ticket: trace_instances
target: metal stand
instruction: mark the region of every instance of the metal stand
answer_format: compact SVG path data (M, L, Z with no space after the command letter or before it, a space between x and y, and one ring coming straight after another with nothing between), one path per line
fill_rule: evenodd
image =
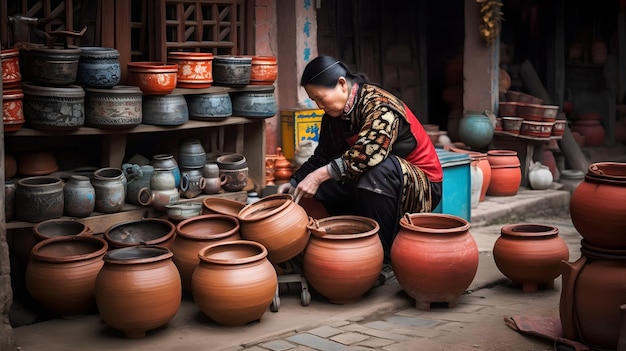
M295 273L287 274L278 274L278 283L276 289L275 295L271 303L270 308L271 312L278 312L280 305L280 299L279 294L280 288L280 284L299 283L301 287L300 298L302 306L309 306L311 299L311 295L308 289L308 285L306 280L304 276L300 271L296 273L296 269L292 269ZM274 265L278 273L279 270L283 271L285 270ZM295 267L292 262L288 261L287 264L293 267Z

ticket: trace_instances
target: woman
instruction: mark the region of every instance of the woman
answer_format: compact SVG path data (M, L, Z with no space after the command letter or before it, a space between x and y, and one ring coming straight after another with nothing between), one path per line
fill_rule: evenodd
M402 101L383 89L368 82L364 74L351 72L345 64L331 57L319 55L306 66L301 78L301 83L308 95L325 113L322 118L318 145L313 155L293 174L289 184L279 187L279 192L291 191L295 197L313 197L324 205L330 215L357 215L372 218L380 224L379 236L384 250L384 263L381 275L381 283L394 275L390 267L390 252L393 241L400 228L399 222L404 213L431 212L441 200L442 169L435 149L429 137L416 117Z

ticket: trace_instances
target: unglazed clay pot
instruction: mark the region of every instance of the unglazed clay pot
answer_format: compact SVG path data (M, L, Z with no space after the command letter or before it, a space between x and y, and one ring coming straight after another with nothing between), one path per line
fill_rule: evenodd
M584 179L573 192L570 201L570 214L573 224L577 230L588 243L597 247L610 249L626 247L626 236L624 232L626 225L626 202L622 201L626 193L626 163L608 162L601 162L590 165Z
M486 194L492 196L512 196L516 194L521 183L522 176L519 159L516 151L510 150L489 150L487 153L487 158L489 162L491 170L491 180Z
M429 311L431 303L444 302L451 308L456 306L459 299L474 279L478 266L478 250L476 242L469 231L470 225L466 220L452 215L432 213L407 213L400 220L401 228L392 245L391 252L391 263L397 279L401 286L408 295L415 299L415 308Z
M264 245L268 251L268 259L273 263L279 263L287 261L303 251L309 240L310 233L307 228L308 216L306 212L294 199L291 194L274 194L265 197L258 201L247 205L239 212L238 216L241 226L241 235L244 239L256 241Z
M78 221L65 219L50 219L36 224L33 228L33 233L38 242L40 241L52 238L66 236L90 236L94 234L90 227Z
M176 229L176 236L171 249L174 254L173 260L177 267L180 273L183 288L190 291L191 289L191 277L195 267L199 264L198 253L204 247L220 242L237 240L241 238L240 233L240 224L237 218L231 216L215 214L207 214L194 217L184 220L177 224Z
M96 277L104 263L103 257L109 247L105 240L94 236L61 236L44 240L38 243L33 247L31 255L26 271L26 286L31 296L49 311L65 316L86 313L95 302L94 294Z
M624 296L626 296L626 287L623 283L626 279L626 250L603 249L592 245L582 239L581 244L581 251L582 255L576 262L570 263L563 261L562 265L563 283L559 307L561 324L563 329L563 334L567 339L580 341L594 349L615 350L620 336L620 323L621 317L620 307L624 302Z
M513 224L502 226L500 237L496 240L493 250L494 260L499 270L516 285L521 285L523 292L534 292L541 288L553 288L555 279L561 274L561 260L569 260L569 250L565 242L559 235L559 229L553 226L538 224Z
M306 279L316 291L328 298L331 303L342 304L356 302L371 288L376 281L381 271L384 256L382 244L378 236L379 226L377 222L369 218L357 216L335 216L317 220L310 218L307 228L311 231L311 237L303 255L303 266Z
M228 326L240 326L260 319L270 305L277 291L278 279L272 264L266 259L267 251L264 246L256 242L245 240L238 240L219 243L203 248L198 255L200 261L193 273L191 282L193 296L201 311L218 324Z
M108 228L104 233L104 238L112 249L135 246L144 245L162 246L168 249L171 248L175 235L175 225L167 220L158 218L141 218L143 219L129 221L115 224Z
M129 338L141 338L145 336L145 332L165 325L174 317L180 306L182 295L180 276L172 260L172 252L165 248L158 246L139 246L116 249L110 251L103 257L104 265L96 277L95 286L95 297L100 315L106 324L121 331Z
M473 159L478 159L477 166L481 169L483 177L482 186L481 186L479 202L484 201L492 177L491 172L491 167L486 153L481 153L460 148L455 147L450 145L444 148L454 152L469 154L468 155Z
M239 213L247 204L242 202L226 198L216 197L208 197L203 200L203 210L205 214L220 214L232 216L237 217Z

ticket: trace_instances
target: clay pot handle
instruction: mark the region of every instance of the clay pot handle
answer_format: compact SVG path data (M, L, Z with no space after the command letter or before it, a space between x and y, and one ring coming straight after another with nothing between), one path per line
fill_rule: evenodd
M574 340L578 337L577 328L576 311L574 301L574 287L579 274L581 270L587 261L586 257L583 254L576 262L572 263L565 261L561 261L562 281L562 293L560 303L561 307L560 312L561 321L563 329L563 335L569 339Z
M314 225L314 228L318 229L320 228L318 220L313 218L314 217L309 216L309 226L313 227Z
M589 167L589 171L595 174L602 175L605 173L601 171L597 165L593 164Z
M296 197L294 201L297 205L298 204L302 197L302 193L299 193Z
M411 218L410 213L406 212L408 213L405 213L404 217L407 222L411 225L413 225L412 219Z

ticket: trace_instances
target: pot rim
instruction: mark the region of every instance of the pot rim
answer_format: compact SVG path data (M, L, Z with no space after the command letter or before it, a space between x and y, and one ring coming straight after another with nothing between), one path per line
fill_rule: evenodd
M515 224L504 225L501 229L501 235L506 235L520 237L539 237L557 235L559 234L559 229L554 226L544 224L532 223L519 223Z
M176 228L174 224L167 220L158 218L143 218L138 220L132 220L119 223L113 225L106 229L103 235L105 239L109 242L114 246L121 247L129 247L141 245L153 245L160 244L166 242L172 238L176 233ZM146 222L162 224L165 227L169 228L169 231L164 235L160 237L150 240L144 242L130 243L120 241L113 238L111 234L113 230L125 226L132 224L141 223L146 223Z
M30 177L22 178L17 181L17 185L21 186L32 187L41 186L62 185L63 183L62 179L58 177L44 176L32 176ZM34 184L30 182L36 180L49 181L45 183L38 183Z
M93 236L61 236L43 240L33 246L31 253L33 259L37 259L41 261L59 263L81 261L103 256L108 251L108 244L104 239ZM101 245L97 250L84 254L65 256L61 256L63 257L46 255L39 252L42 247L49 245L55 244L58 242L73 242L76 241L85 241Z
M156 245L137 245L139 246L122 247L124 248L113 249L109 251L103 256L103 260L107 263L124 265L133 264L151 263L172 258L174 254L170 250L164 247ZM141 255L146 253L151 255ZM131 257L122 257L127 255Z
M273 194L265 197L256 202L247 205L239 211L238 216L239 220L243 222L252 222L259 221L282 211L291 205L295 201L293 196L290 194Z
M469 230L472 224L460 217L453 215L437 213L406 213L400 220L400 225L405 228L411 230L424 231L435 234L447 234L453 232L463 232ZM432 217L443 219L452 223L456 222L459 225L441 229L437 228L432 228L419 225L413 223L413 218L417 218L421 217L425 218Z
M203 206L211 211L216 212L216 214L227 215L234 217L238 217L238 213L246 206L246 204L238 201L226 198L218 197L208 197L203 200ZM236 211L228 212L216 210L212 202L219 204L225 204L231 206L236 209Z
M84 234L90 233L91 229L86 225L79 221L72 219L54 218L56 219L45 220L36 224L32 229L35 236L40 238L42 240L49 238L61 236L86 235ZM63 224L66 223L71 223L72 225L76 224L83 227L78 233L65 234L52 236L46 235L43 231L47 225L54 224Z
M168 53L168 60L193 61L208 61L213 60L214 55L212 53L196 52L190 52L174 51Z
M261 244L255 241L242 239L240 240L235 240L216 243L203 248L199 251L198 256L201 262L214 264L227 265L238 265L255 262L266 258L268 253L267 249ZM239 258L228 258L210 257L211 251L225 250L231 246L246 246L256 248L257 253L251 256Z
M378 233L380 226L376 221L370 218L361 216L356 216L343 215L339 216L333 216L320 219L315 219L309 216L309 221L307 225L307 228L311 233L314 236L321 239L338 240L352 239L368 237ZM329 233L329 227L334 222L352 222L352 224L361 223L370 225L371 229L365 231L353 233Z
M203 215L195 216L184 220L180 222L176 226L176 234L193 240L220 239L232 235L240 230L240 225L239 220L235 217L230 215L220 214L205 214ZM209 235L202 235L190 233L185 231L184 228L188 223L199 221L206 220L209 219L216 219L233 222L234 226L232 228L222 233L213 233Z
M588 243L588 241L582 238L581 243L581 247L580 252L586 257L591 259L606 260L626 260L626 248L622 247L621 248L613 249L602 248Z

